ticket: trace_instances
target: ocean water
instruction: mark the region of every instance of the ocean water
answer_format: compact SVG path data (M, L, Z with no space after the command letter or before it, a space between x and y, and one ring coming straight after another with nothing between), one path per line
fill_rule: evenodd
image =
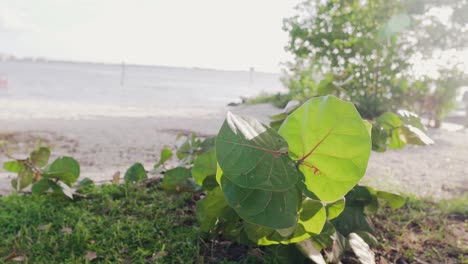
M57 118L74 119L104 117L140 117L163 116L204 116L221 111L228 103L239 101L240 96L249 97L264 92L275 92L284 91L279 74L239 71L224 71L154 66L121 65L57 62L0 62L0 81L6 79L8 83L7 87L0 87L0 119L16 119Z

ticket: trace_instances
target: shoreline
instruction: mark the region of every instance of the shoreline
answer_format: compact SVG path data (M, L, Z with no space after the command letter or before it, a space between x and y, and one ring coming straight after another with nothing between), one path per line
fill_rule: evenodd
M9 148L14 156L20 158L24 157L33 149L37 139L41 138L43 145L51 147L52 154L51 159L61 156L72 156L79 161L81 168L81 178L88 177L96 181L112 180L112 175L118 171L123 175L128 167L135 162L141 162L147 170L156 163L161 149L165 146L175 147L177 133L182 132L192 132L204 135L215 135L221 126L227 110L242 115L250 115L267 124L269 123L269 116L282 111L268 104L244 105L229 107L207 116L177 117L108 117L76 120L66 119L0 120L0 140L10 141ZM468 130L458 130L459 126L447 123L440 129L430 129L429 134L436 143L425 147L409 146L400 150L393 150L382 153L372 152L367 171L361 183L389 191L397 191L425 197L444 198L462 197L468 190L468 169L465 165L468 154ZM11 191L9 174L0 168L0 194L5 194ZM0 163L7 161L7 157L0 151Z

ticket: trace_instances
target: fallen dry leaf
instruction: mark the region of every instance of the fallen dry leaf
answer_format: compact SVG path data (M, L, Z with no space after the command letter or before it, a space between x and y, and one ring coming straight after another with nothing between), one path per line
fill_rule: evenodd
M85 259L91 261L96 258L97 258L97 253L92 251L87 251L86 256L85 254Z
M112 183L117 184L121 183L120 182L120 171L117 171L117 173L116 171L112 177Z
M43 224L45 225L41 225L37 226L37 230L45 230L51 225L49 224Z
M25 261L26 258L23 256L18 256L13 258L12 257L12 261L22 262Z
M72 228L68 227L63 227L61 230L63 234L71 234L72 232Z

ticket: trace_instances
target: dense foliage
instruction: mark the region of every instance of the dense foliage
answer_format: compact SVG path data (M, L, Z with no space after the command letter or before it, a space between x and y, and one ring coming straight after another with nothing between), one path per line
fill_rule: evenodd
M283 27L289 34L289 42L286 48L294 57L294 61L287 65L285 82L290 91L290 97L301 101L314 96L333 94L352 102L364 118L373 119L388 111L395 112L400 109L408 109L424 114L438 121L453 108L457 88L467 80L459 65L453 63L422 76L415 76L414 71L414 63L423 63L450 48L465 48L467 42L463 40L468 27L462 13L468 5L465 1L458 0L450 1L415 1L411 0L389 1L332 0L324 1L309 0L299 5L297 15L286 20ZM436 12L450 12L446 10L454 11L448 16L447 22L433 14Z

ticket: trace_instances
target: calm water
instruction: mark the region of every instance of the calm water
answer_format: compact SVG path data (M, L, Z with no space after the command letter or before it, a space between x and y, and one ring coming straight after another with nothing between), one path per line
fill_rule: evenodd
M278 74L225 71L148 66L120 65L108 65L83 63L35 62L0 62L0 78L8 78L8 89L0 88L0 118L6 119L23 118L89 118L95 116L147 116L199 114L204 114L219 110L229 102L238 101L240 96L253 96L263 92L277 92L284 89L280 83Z

